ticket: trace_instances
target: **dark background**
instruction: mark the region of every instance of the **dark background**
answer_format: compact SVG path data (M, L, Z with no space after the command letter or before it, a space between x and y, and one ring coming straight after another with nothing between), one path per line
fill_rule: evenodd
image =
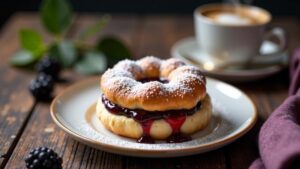
M192 14L192 11L198 6L202 4L210 3L215 2L222 2L221 0L217 1L218 0L71 0L71 4L72 4L75 11L82 12L89 12L122 13L137 13L141 14L150 13L164 13L187 14ZM300 17L300 1L294 0L254 0L252 4L258 6L262 7L270 11L274 15L278 16L279 15L290 15ZM0 26L14 13L18 11L37 11L42 0L0 0Z

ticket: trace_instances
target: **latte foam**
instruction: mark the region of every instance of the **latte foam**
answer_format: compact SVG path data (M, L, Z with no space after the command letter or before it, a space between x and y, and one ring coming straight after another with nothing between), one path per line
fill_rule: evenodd
M241 25L247 25L252 23L252 20L248 18L240 16L241 15L238 15L230 13L221 13L218 15L214 16L213 20L214 19L217 22L224 24L228 24Z
M270 20L270 16L268 13L258 9L245 6L238 7L234 6L212 6L212 7L200 10L199 12L213 22L228 25L255 25L265 23L269 21Z

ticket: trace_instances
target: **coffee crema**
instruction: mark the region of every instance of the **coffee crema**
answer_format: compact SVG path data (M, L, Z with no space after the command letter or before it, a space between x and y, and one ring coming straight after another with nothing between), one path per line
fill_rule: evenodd
M253 25L262 24L270 20L270 16L262 11L257 10L259 9L254 8L238 6L221 6L218 8L208 9L204 11L199 12L213 22L228 25Z

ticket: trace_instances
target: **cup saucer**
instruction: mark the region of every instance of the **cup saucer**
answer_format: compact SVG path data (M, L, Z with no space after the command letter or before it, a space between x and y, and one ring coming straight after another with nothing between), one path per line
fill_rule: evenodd
M233 82L246 82L258 80L275 74L281 71L287 66L288 62L288 54L287 50L279 52L279 44L271 41L266 40L264 41L260 50L260 53L265 54L272 55L272 57L264 56L255 56L252 62L248 65L243 67L235 65L221 65L220 63L216 63L211 59L212 57L206 54L199 48L195 38L193 37L189 37L179 41L172 46L171 53L172 57L181 59L190 64L194 65L198 67L208 76L214 77L223 80Z

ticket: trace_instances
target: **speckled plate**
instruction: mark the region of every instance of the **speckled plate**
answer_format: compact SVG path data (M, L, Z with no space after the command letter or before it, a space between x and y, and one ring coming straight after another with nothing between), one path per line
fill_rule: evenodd
M174 143L170 144L162 142L154 144L146 144L136 143L135 139L130 139L116 135L106 130L96 117L95 112L95 103L101 94L99 87L99 78L91 78L77 83L68 88L54 99L51 105L51 115L55 123L72 137L80 142L101 150L118 154L133 156L148 157L168 157L183 156L206 152L219 148L235 140L243 135L252 128L255 123L257 116L256 108L250 98L238 89L226 83L213 79L207 78L207 89L212 99L213 109L213 116L209 125L203 130L192 135L193 140L182 143Z

